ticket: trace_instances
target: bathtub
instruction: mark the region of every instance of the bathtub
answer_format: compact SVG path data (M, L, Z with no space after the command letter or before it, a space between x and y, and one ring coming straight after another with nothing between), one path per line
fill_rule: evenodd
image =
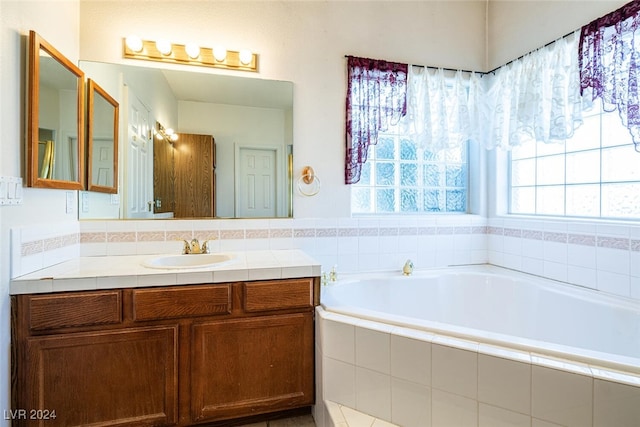
M397 272L341 276L339 281L323 287L321 295L319 353L323 381L318 391L323 398L401 425L465 425L460 419L460 399L470 399L469 416L482 419L482 412L502 410L514 417L523 416L523 425L539 420L566 425L640 425L640 302L488 265L417 271L409 277ZM394 375L394 344L409 338L412 347L421 341L430 349L413 370L429 371L420 382L406 365L413 355L404 355L405 363L395 368L396 372L405 371L404 377ZM403 391L392 390L403 382L428 389L430 414L415 415L413 411L425 411L422 407L406 408L411 396L393 406L393 396L405 395ZM523 374L497 391L487 392L510 375L512 367ZM361 384L373 382L390 386L380 387L375 398ZM611 399L611 387L626 397L621 400ZM495 395L506 394L496 401ZM397 344L403 348L410 344Z

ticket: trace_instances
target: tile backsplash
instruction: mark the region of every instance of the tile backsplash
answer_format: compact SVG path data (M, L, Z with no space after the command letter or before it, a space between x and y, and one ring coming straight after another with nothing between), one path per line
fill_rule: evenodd
M233 220L173 220L83 221L70 223L52 230L45 224L11 229L11 276L17 277L60 262L80 256L180 253L184 240L209 240L211 251L234 251L280 249L302 249L322 264L324 272L335 266L339 273L400 270L407 259L411 259L417 269L456 265L488 263L610 293L640 300L640 227L587 222L508 218L486 218L475 215L444 215L431 217L280 219Z

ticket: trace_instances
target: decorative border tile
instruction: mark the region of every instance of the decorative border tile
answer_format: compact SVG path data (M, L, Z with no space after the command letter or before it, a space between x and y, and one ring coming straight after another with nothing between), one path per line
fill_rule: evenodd
M518 237L518 238L522 237L522 231L521 229L505 228L503 230L504 235L510 237Z
M585 246L596 246L596 237L591 235L573 234L568 234L568 244L575 244Z
M338 228L338 236L341 237L357 237L358 235L358 228Z
M111 233L107 233L107 242L136 242L136 233L134 232L109 232Z
M32 255L43 252L44 250L43 242L44 241L40 240L38 241L34 241L30 242L22 243L21 248L21 256L27 256Z
M246 229L245 232L244 238L249 239L258 239L269 238L269 230L267 229Z
M568 237L569 236L565 233L551 232L544 232L544 241L562 243L567 243Z
M107 240L107 233L105 232L84 232L80 234L80 243L105 243Z
M138 232L137 235L137 241L142 241L146 242L155 241L165 241L165 232L163 231L150 231L146 232Z
M316 236L319 237L336 237L337 235L337 229L335 228L318 228L320 229L316 229Z
M287 228L277 228L275 229L270 229L269 232L269 237L272 238L291 238L293 235L292 230Z
M220 230L220 238L221 240L232 239L244 239L245 237L245 230L241 229L236 229L238 230Z
M308 228L309 229L294 229L294 237L316 237L316 229L312 229Z
M630 246L630 241L628 238L612 237L603 237L597 236L597 246L600 247L608 248L625 250L629 250Z
M522 230L522 237L525 238L535 240L544 240L544 233L543 231L533 230Z
M398 234L398 228L390 227L386 227L382 228L379 228L378 233L379 236L397 236Z

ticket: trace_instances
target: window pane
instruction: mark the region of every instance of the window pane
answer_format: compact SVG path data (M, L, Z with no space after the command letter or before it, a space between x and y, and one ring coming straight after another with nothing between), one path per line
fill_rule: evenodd
M596 183L600 182L600 150L591 150L567 154L566 159L566 181L568 184L575 183Z
M385 213L395 212L395 193L394 189L376 189L376 212Z
M574 136L566 141L566 151L568 152L598 148L600 148L600 116L598 115L589 117L585 117L582 124L574 132Z
M464 187L466 182L466 178L465 169L460 165L446 165L446 186L451 187Z
M371 183L371 161L370 163L369 161L362 165L361 170L361 178L357 185L370 185Z
M537 143L537 155L542 156L555 154L564 153L565 149L565 143L557 143L553 142L551 143Z
M424 210L432 212L438 212L442 210L441 206L445 205L440 201L442 192L439 190L424 190Z
M628 129L623 125L617 112L613 112L611 113L606 113L602 115L602 126L603 130L602 135L602 147L614 146L632 143L632 139Z
M401 203L400 212L418 212L418 190L414 189L405 189L401 191Z
M438 153L429 151L428 150L424 150L423 155L423 159L426 161L437 161L438 159Z
M602 150L602 182L625 181L636 181L640 180L640 153L635 151L633 145L620 146L622 147L608 148Z
M432 152L419 147L410 139L400 134L385 133L380 135L378 144L370 146L369 158L363 167L361 181L353 186L352 195L352 213L410 213L453 212L466 212L468 187L467 145L454 148Z
M534 141L529 141L513 148L512 147L511 154L511 159L515 160L516 159L521 159L526 158L535 157L536 151L536 145Z
M640 217L640 183L628 183L623 184L602 184L602 215L614 218L635 218Z
M536 171L535 167L536 165L536 159L527 159L525 160L516 160L512 162L511 167L511 185L516 186L535 185Z
M560 184L564 182L565 175L564 164L564 155L540 157L537 160L537 184L539 185ZM542 146L547 144L538 144Z
M395 163L376 163L376 185L393 185L394 183Z
M353 186L351 194L352 204L352 211L355 213L369 213L372 211L371 194L371 190L368 188L362 188Z
M511 213L524 214L535 214L535 187L520 187L518 188L512 188L511 193Z
M464 212L466 209L466 190L446 190L446 212Z
M415 144L410 140L404 139L401 140L400 157L402 160L417 160L417 148Z
M440 166L431 164L432 165L424 165L424 185L429 187L440 186L441 178L443 174L440 170Z
M395 148L394 139L389 137L379 137L378 142L375 146L375 155L376 159L395 159Z
M400 164L400 186L416 186L418 182L417 171L417 164L413 163L406 164Z
M564 215L564 186L547 186L543 187L538 187L536 194L536 206L538 214L549 215Z
M569 185L566 189L566 215L577 216L598 217L600 214L600 184L594 185Z

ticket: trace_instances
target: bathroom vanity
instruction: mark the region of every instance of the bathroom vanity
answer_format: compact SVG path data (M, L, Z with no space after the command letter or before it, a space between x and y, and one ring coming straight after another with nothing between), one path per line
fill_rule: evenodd
M135 279L137 285L99 289L70 289L82 283L88 288L104 283L96 266L83 268L94 273L82 273L82 262L75 263L66 270L56 265L58 277L40 271L41 281L52 283L53 292L44 291L48 285L39 286L35 276L12 281L12 359L13 410L26 410L14 415L14 425L39 425L56 426L85 425L159 426L164 425L233 425L235 421L257 420L255 416L308 407L314 403L314 309L319 303L319 266L292 251L293 255L282 258L286 265L254 268L246 261L211 269L153 270L139 267L140 257L104 257L104 266L120 264L113 274L128 272L125 263L130 262L134 273L115 278L114 282L127 283ZM236 276L245 280L222 280Z

